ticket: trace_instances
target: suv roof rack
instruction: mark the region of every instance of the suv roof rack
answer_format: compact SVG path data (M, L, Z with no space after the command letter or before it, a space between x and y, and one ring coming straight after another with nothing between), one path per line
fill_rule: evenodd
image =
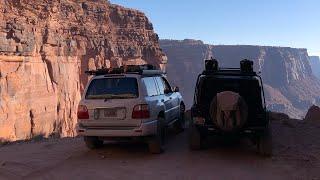
M91 75L97 76L102 75L121 74L131 74L150 75L156 75L165 74L163 71L159 70L154 66L149 64L144 64L146 65L130 65L122 66L118 68L107 68L103 67L99 69L85 71L86 74Z

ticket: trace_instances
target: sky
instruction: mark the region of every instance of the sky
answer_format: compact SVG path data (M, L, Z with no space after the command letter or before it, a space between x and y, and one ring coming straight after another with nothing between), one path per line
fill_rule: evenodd
M300 48L307 48L310 55L316 55L320 56L320 0L109 0L113 3L140 10L146 14L153 24L155 30L161 39L198 39L210 44L219 45L217 44L232 45L238 44L245 45L261 45L280 46Z

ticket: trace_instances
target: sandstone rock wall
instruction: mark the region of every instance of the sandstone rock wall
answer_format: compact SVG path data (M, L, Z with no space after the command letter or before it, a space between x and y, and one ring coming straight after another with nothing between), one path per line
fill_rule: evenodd
M203 59L213 57L219 60L220 66L225 67L239 67L239 61L246 58L254 61L254 67L256 71L260 71L265 85L265 91L268 107L271 111L277 111L286 113L295 118L302 118L311 105L319 103L320 91L320 81L313 75L309 61L309 57L306 49L299 49L284 47L250 46L217 46L204 44L200 41L190 40L177 41L171 40L160 40L161 47L168 56L169 59L167 68L168 74L176 85L180 86L183 94L187 100L187 105L191 104L194 91L194 87L197 75L203 70Z
M84 73L88 68L92 69L104 66L120 66L126 64L140 64L149 63L163 68L166 63L166 57L158 45L158 36L153 31L153 27L144 14L138 11L111 4L107 1L101 0L1 0L0 7L0 140L14 140L25 139L40 135L48 136L54 133L63 136L75 136L74 128L76 121L76 112L78 103L81 97L81 93L89 78Z
M312 71L316 77L320 79L320 57L318 56L311 56L309 57L310 59L310 63L312 70Z

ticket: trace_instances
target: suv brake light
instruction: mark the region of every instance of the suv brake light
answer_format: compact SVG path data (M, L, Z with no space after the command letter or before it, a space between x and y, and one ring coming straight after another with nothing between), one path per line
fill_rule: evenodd
M135 119L145 119L150 118L150 113L149 108L147 104L141 104L134 106L132 113L132 118Z
M78 108L77 115L78 119L89 119L89 113L87 107L84 105L79 105Z

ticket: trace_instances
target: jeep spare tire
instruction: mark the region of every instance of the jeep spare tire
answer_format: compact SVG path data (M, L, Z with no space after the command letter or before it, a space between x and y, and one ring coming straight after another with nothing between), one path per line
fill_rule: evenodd
M247 122L248 112L248 107L244 99L237 93L230 91L222 91L224 92L217 93L217 94L213 99L210 105L210 115L213 122L216 127L225 132L234 132L242 128L245 123Z

